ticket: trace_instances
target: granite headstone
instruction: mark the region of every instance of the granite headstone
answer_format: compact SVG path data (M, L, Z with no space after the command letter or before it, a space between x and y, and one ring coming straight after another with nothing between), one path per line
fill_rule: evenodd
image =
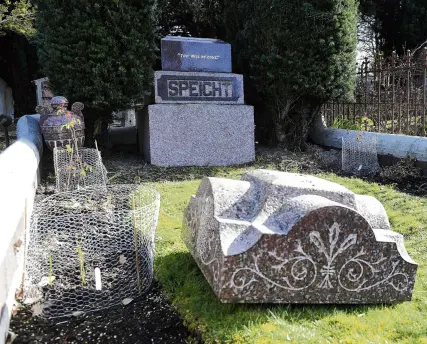
M213 39L173 36L167 36L161 40L162 71L200 72L231 73L231 45L220 40Z
M146 108L144 114L138 117L143 120L139 128L139 141L146 161L154 165L166 167L173 166L222 166L247 163L254 160L255 156L254 127L254 120L253 107L245 105L187 104L155 104Z
M254 122L254 108L244 104L243 75L231 74L231 46L225 42L214 39L189 38L168 36L162 40L161 48L163 71L155 72L155 103L138 112L137 121L139 150L143 155L145 161L158 166L224 166L247 163L255 159Z
M214 104L244 104L243 76L238 74L201 73L197 72L171 72L157 71L155 74L155 99L156 103L204 103L208 102Z
M392 231L385 211L380 202L373 197L357 195L340 185L311 176L264 170L255 170L245 174L240 181L215 178L205 178L186 210L183 229L183 239L217 297L223 302L262 303L313 303L360 304L389 303L411 300L416 276L417 266L405 250L402 235Z

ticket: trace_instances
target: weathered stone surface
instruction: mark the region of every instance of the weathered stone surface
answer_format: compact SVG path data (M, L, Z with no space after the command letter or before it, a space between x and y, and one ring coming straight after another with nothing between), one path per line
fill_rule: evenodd
M340 185L310 176L263 170L255 170L245 174L240 181L205 177L186 210L183 231L183 239L218 298L223 302L275 303L387 303L410 300L415 282L417 265L406 252L401 235L392 231L383 206L375 198L357 195Z
M18 140L25 140L30 146L33 150L35 155L40 159L43 152L43 138L41 130L39 123L40 119L40 115L36 114L31 115L27 115L23 116L18 120L17 125L17 129L16 131Z
M75 102L72 106L70 111L67 110L68 105L68 101L65 97L59 96L51 98L51 105L47 106L38 105L35 110L41 115L39 123L47 146L51 150L69 145L83 146L85 135L84 131L85 129L84 118L81 111L84 107L83 103ZM71 125L71 127L66 128L67 125Z
M201 73L197 72L187 73L189 72L171 72L157 71L155 74L155 103L200 103L227 104L244 104L243 76L238 74Z
M231 45L220 40L214 39L168 36L161 40L162 70L167 71L199 71L223 73L231 73Z
M181 104L157 104L148 106L143 113L138 113L137 121L140 149L144 156L145 161L158 166L222 166L246 163L254 160L255 156L254 129L254 116L253 107L244 105Z

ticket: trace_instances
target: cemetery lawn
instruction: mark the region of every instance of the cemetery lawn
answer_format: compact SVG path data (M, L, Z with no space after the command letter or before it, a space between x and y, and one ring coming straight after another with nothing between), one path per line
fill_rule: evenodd
M243 168L223 168L200 171L196 168L194 175L189 175L190 180L171 182L153 183L161 194L161 211L157 232L155 269L156 277L163 286L163 290L184 318L187 326L193 331L200 334L206 343L396 343L427 343L427 231L425 227L427 223L427 198L413 196L395 191L391 186L383 186L358 179L341 177L333 174L318 174L318 176L343 185L356 193L374 196L382 202L385 207L394 231L405 234L405 245L409 254L419 265L412 301L393 305L339 305L268 305L222 304L217 300L181 239L181 228L184 210L187 205L191 195L195 193L201 180L196 178L204 174L230 178L237 178L244 172Z

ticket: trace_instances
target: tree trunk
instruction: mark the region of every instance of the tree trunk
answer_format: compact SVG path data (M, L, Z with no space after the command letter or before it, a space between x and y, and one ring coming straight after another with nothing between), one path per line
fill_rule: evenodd
M84 110L86 131L85 132L86 137L85 144L88 147L95 147L95 139L97 142L98 148L103 151L104 154L110 154L110 149L108 137L108 126L112 119L112 109L102 110L98 109L89 107Z
M320 106L318 105L313 106L310 102L305 101L300 101L292 106L292 107L287 113L283 113L280 117L282 120L275 121L275 137L277 146L285 148L292 151L305 151L307 147L308 136L314 121L315 116L319 114Z

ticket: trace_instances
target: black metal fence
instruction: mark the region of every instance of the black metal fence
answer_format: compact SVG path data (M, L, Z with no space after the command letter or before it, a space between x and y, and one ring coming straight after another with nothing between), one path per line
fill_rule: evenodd
M418 136L426 136L427 86L427 48L421 51L415 52L408 51L404 56L400 57L394 54L389 59L381 59L371 62L366 59L357 67L357 83L353 102L333 102L323 105L322 112L328 126L345 129L364 130L386 133L402 134Z

